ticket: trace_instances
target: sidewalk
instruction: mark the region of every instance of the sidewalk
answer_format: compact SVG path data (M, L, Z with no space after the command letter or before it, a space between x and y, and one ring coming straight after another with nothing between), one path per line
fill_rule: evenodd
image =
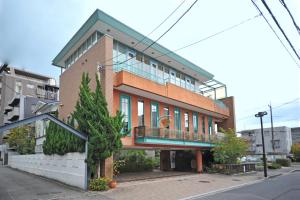
M119 183L116 189L111 190L104 192L98 193L107 197L118 200L126 200L124 199L138 200L142 199L147 200L172 200L184 198L195 195L197 195L228 188L233 187L240 185L253 183L261 181L264 179L263 172L254 173L243 175L235 175L231 176L218 174L197 174L163 178L148 180L135 181L129 182ZM268 170L268 175L271 177L281 175L289 172L296 169L300 170L300 166L294 166L292 167L287 167L277 170Z

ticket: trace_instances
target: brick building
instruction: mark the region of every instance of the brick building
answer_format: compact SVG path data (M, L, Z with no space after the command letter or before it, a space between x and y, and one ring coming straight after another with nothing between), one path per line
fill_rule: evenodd
M59 109L59 117L66 119L74 109L78 96L82 73L87 71L92 79L90 87L95 88L95 74L99 75L105 97L107 101L109 113L114 114L119 109L125 116L126 129L131 130L131 134L122 139L123 144L125 149L159 149L161 153L161 168L168 171L181 163L174 164L173 157L185 156L182 150L192 150L193 158L196 162L198 172L202 172L202 154L204 150L209 150L213 145L210 140L220 128L235 128L234 97L227 97L227 90L226 85L216 80L212 74L175 53L170 53L171 51L157 43L148 48L153 41L119 21L97 9L82 26L53 60L53 65L62 68L60 79L60 101L62 105ZM111 168L112 158L106 160L106 175L111 176ZM161 121L166 118L170 118L170 122L166 127Z

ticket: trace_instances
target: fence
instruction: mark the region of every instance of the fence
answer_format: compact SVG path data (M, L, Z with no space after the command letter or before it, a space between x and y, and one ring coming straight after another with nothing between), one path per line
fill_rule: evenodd
M63 156L55 155L34 154L28 155L15 155L9 156L8 165L13 168L28 172L34 174L42 176L62 182L80 188L85 189L85 153L69 153Z
M230 174L244 173L254 171L256 171L256 164L254 163L245 163L243 164L214 164L213 167L216 170L221 173Z

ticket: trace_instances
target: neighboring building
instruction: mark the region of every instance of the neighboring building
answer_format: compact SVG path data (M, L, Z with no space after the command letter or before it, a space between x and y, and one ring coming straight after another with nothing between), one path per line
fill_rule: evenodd
M282 127L274 127L274 149L273 151L272 142L272 135L271 128L264 128L264 135L265 147L266 155L267 153L269 159L275 158L275 157L271 155L278 155L280 158L280 155L286 156L290 153L292 144L291 128L289 128L284 126ZM256 155L254 154L260 155L263 153L262 146L262 144L261 129L253 129L251 130L245 130L240 132L242 137L248 140L250 144L249 150L249 154Z
M49 121L41 120L35 122L35 138L36 140L35 153L43 153L43 150L42 145L46 138L46 129L49 123ZM42 101L38 101L33 112L35 115L46 114L44 113L52 114L57 112L58 110L59 102L55 101L47 101L49 102Z
M202 153L212 147L210 140L220 128L235 128L234 97L227 97L226 85L214 79L212 74L162 46L156 43L148 47L153 41L117 20L97 9L54 59L52 64L63 69L60 78L60 101L62 105L59 109L59 118L66 119L74 110L78 97L80 83L83 72L88 72L92 80L91 87L95 89L95 74L100 75L101 84L108 104L108 109L111 114L115 114L118 109L125 114L126 129L131 131L130 135L122 139L124 149L161 149L161 170L179 169L190 166L191 161L183 150L192 150L192 159L196 160L198 173L202 171ZM111 170L112 158L106 160L106 176L111 176ZM161 122L161 116L169 116L171 120L170 124L164 127Z
M300 127L294 127L296 128L291 128L292 140L292 144L298 144L296 143L300 144Z
M0 126L6 124L22 119L29 117L34 115L33 110L36 104L40 100L48 100L57 101L58 93L58 88L55 84L55 79L45 76L23 70L18 69L9 67L7 72L2 72L0 76L1 89L0 100Z

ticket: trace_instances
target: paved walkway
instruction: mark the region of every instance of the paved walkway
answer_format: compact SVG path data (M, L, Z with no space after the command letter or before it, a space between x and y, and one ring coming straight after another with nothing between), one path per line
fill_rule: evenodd
M100 192L104 196L119 200L141 200L139 199L148 200L172 200L179 199L223 189L240 185L258 182L264 179L263 176L263 172L259 172L243 175L236 175L232 176L217 174L198 174L188 175L173 177L163 178L152 180L135 181L133 182L119 183L116 189L111 190L104 192ZM279 170L268 170L269 176L275 176L287 173L295 168L290 167L288 168L283 168Z
M85 192L81 190L67 186L63 184L26 173L22 172L6 167L0 166L0 200L72 200L110 200L114 199L127 200L153 200L172 200L184 198L230 187L253 182L263 180L263 172L254 173L245 175L230 176L217 174L194 174L172 177L168 177L156 179L119 183L117 188L104 192ZM292 168L283 168L279 170L269 170L269 175L274 176L286 173L294 169L300 169L300 166Z

